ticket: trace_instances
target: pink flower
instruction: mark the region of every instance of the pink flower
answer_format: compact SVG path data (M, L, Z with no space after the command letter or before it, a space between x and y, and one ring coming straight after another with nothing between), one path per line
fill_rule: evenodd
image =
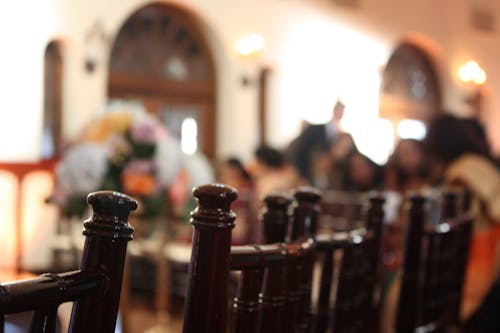
M133 124L130 129L131 137L133 141L141 143L155 143L156 141L157 125L154 121L150 120L146 120L138 124Z

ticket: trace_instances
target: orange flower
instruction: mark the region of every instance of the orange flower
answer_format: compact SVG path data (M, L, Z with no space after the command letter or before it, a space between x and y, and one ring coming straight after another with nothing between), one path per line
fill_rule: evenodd
M151 195L155 192L157 188L155 180L153 176L149 174L137 173L128 172L124 172L122 176L122 184L124 192L129 194L142 195Z

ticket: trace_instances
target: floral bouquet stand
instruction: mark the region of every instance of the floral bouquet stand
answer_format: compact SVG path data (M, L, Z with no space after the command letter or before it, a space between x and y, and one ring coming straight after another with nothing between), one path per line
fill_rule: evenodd
M147 256L158 262L158 281L165 281L167 272L164 250L167 241L166 220L171 208L175 205L188 204L179 202L190 197L191 188L206 183L214 182L212 170L206 159L199 152L188 156L182 152L179 140L171 135L159 119L147 112L141 104L134 102L115 101L111 103L92 121L83 130L75 141L68 147L56 169L56 189L50 201L60 206L61 216L68 220L81 220L87 209L85 198L88 193L98 190L114 190L128 194L139 201L138 213L130 216L132 225L135 229L135 241L129 244L130 255ZM157 297L157 308L166 308L165 297L164 283L159 283L156 292L164 297ZM79 247L79 240L70 237L70 243L73 250Z

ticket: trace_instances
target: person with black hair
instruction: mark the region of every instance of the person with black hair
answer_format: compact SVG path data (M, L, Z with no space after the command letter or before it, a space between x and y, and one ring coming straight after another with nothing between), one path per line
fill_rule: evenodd
M232 234L232 244L244 244L253 243L257 241L259 230L256 216L255 205L255 192L253 179L240 159L234 156L226 159L218 166L217 181L235 188L238 192L238 197L232 205L232 209L238 216L239 223L236 224Z
M219 165L218 172L218 181L233 187L238 188L242 186L246 186L253 181L250 175L239 158L235 157L228 157L224 162Z
M472 211L474 218L474 231L471 242L465 278L461 308L461 316L468 326L464 332L500 332L500 319L496 314L500 305L500 283L498 272L500 248L500 175L498 170L492 162L489 152L489 147L484 131L479 124L472 121L444 113L436 117L429 125L426 136L423 141L423 153L429 168L428 185L435 187L447 186L460 187L469 192L473 196ZM383 332L393 332L399 279L395 279L387 289L383 307L384 316L381 322Z
M366 156L359 152L357 152L349 156L348 163L346 187L344 190L356 192L364 192L379 189L382 183L383 168Z
M282 152L276 149L266 145L261 145L254 151L254 162L251 169L251 174L255 181L255 189L257 202L264 198L264 196L277 192L289 191L298 185L299 179L297 172L295 170L287 160Z
M479 123L466 119L461 119L449 114L443 114L437 118L430 124L424 143L425 151L430 161L431 181L434 185L447 184L462 187L473 195L474 232L470 249L469 261L466 275L462 313L464 318L472 318L471 322L483 327L481 332L500 332L500 320L495 316L491 318L491 313L499 310L491 311L491 305L500 306L499 270L500 238L500 172L492 161L489 147L484 130Z
M401 139L396 146L387 163L384 178L384 186L386 190L395 191L402 195L408 192L420 189L426 182L428 174L428 170L424 155L424 148L422 142L414 139Z
M461 119L449 114L443 114L435 119L430 125L424 143L424 149L429 159L431 183L438 184L446 182L446 170L454 163L461 159L471 158L487 162L491 161L489 150L489 146L484 135L480 135L481 131L468 120Z

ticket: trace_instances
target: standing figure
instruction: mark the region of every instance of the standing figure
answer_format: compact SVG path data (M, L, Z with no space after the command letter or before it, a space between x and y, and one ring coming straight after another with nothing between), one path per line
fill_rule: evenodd
M295 141L294 145L295 145L292 158L292 163L297 169L300 176L312 183L313 182L312 167L313 152L315 147L330 147L341 132L340 123L344 113L345 107L343 103L338 100L333 109L331 120L324 124L310 124L306 127Z

